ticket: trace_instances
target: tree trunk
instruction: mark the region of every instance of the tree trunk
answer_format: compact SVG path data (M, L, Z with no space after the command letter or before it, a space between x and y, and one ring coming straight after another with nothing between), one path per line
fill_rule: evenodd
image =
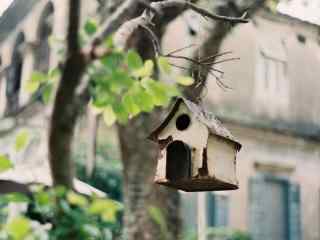
M124 202L126 207L124 220L125 226L125 233L128 237L128 240L137 239L145 240L168 239L177 239L179 232L179 199L177 191L160 186L156 186L153 182L153 178L155 173L157 152L157 146L153 143L147 140L147 136L151 131L154 124L158 122L160 111L156 111L150 114L144 114L130 122L127 127L119 126L119 131L124 171ZM155 223L149 212L149 207L155 207L161 210L167 223L170 238L163 238L168 233L163 233L160 226Z
M146 139L158 122L164 112L158 109L148 114L142 114L138 117L132 120L125 126L119 126L119 133L123 164L124 182L124 195L125 211L124 222L125 228L124 230L128 240L155 240L159 239L164 240L175 240L179 238L180 230L180 218L179 213L180 203L178 191L154 184L153 179L155 174L157 153L157 145ZM154 48L146 30L139 30L133 37L130 42L130 46L134 46L138 51L144 60L154 58ZM155 32L161 42L161 37L167 24L180 14L182 10L170 9L161 19L161 21L155 23L156 28ZM166 223L165 229L150 216L150 207L155 207L160 210Z

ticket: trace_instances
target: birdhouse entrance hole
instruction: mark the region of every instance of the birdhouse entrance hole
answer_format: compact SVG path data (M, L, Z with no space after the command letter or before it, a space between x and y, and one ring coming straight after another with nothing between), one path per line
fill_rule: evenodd
M172 141L167 148L167 155L166 174L166 178L171 181L186 180L190 178L191 176L191 150L189 146L183 142L181 141Z
M190 117L186 114L183 114L179 116L176 121L176 128L181 131L186 130L189 126L191 122L191 121Z

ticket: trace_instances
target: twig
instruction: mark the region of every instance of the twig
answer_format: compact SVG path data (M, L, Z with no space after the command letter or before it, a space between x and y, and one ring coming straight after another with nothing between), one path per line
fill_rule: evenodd
M231 51L226 51L228 52L219 53L205 58L201 60L201 62L205 62L211 60L211 59L215 59L221 56L228 55L226 54L230 54L233 52Z
M148 33L153 44L152 44L154 48L155 55L158 56L160 54L161 56L161 46L159 42L158 38L152 30L146 25L142 25L141 27L146 30L147 34Z
M240 58L236 57L238 58L232 58L224 59L219 61L213 62L201 62L201 64L208 65L214 65L222 63L236 60L240 60Z
M184 47L174 50L164 55L165 56L169 55L173 55L174 54L182 51L186 49L188 49L192 47L196 46L196 44L191 44L189 45L188 45Z

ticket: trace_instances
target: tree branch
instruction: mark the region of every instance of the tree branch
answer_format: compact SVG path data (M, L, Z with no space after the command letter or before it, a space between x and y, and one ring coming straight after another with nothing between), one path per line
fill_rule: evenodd
M249 21L246 17L247 14L245 13L240 17L232 17L217 15L210 12L202 8L201 8L190 2L182 0L167 0L159 2L154 2L150 3L150 9L154 9L152 11L148 10L144 11L141 16L128 21L122 25L120 29L116 32L115 37L116 41L120 47L124 48L130 37L139 27L144 26L151 24L157 14L161 16L167 9L172 8L177 8L181 9L181 11L185 10L190 9L196 12L205 17L212 19L212 20L225 21L233 23L246 23Z

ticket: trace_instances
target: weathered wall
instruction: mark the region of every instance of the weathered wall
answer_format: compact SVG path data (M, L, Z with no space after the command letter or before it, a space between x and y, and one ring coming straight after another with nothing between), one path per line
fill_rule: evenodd
M27 166L36 168L42 166L47 170L45 174L49 174L47 159L48 160L47 137L49 126L49 119L51 112L51 106L42 104L40 101L32 107L16 118L3 118L6 104L6 87L7 79L5 73L0 79L0 135L2 140L0 144L0 154L5 154L18 166ZM24 34L26 44L24 48L22 77L21 78L21 87L19 91L19 105L22 106L29 102L31 95L26 92L24 88L25 83L29 80L34 69L34 65L36 54L37 43L39 40L38 32L41 25L41 18L44 11L48 4L53 4L53 31L52 35L56 39L65 40L68 16L67 1L53 0L54 1L45 0L37 2L29 13L22 19L14 29L6 33L6 38L0 44L0 54L2 62L0 67L0 71L11 65L15 42L19 32ZM29 134L29 143L26 148L18 152L15 149L15 142L17 134L22 130L26 130ZM95 12L97 5L95 1L83 1L82 16L83 22ZM55 68L59 61L59 56L57 52L63 45L58 43L53 43L49 58L49 62L50 68ZM10 11L17 11L13 7Z
M259 172L267 172L273 175L287 178L290 182L299 183L301 190L301 214L303 239L308 240L315 240L320 238L320 227L320 210L319 206L320 192L320 150L318 142L309 142L301 138L295 138L275 133L254 129L246 128L234 125L228 125L229 129L238 137L243 146L239 154L237 169L240 185L240 190L228 193L230 196L230 225L235 228L239 228L247 231L249 227L248 205L249 206L248 198L249 194L248 189L248 183L250 178L255 176ZM257 165L264 166L272 166L272 168L262 167L257 168Z
M320 238L320 142L320 109L318 91L320 84L319 78L320 74L320 51L318 26L308 24L297 20L260 11L251 23L236 26L225 40L221 52L232 51L232 55L228 55L224 57L240 57L239 61L226 62L215 66L225 73L223 80L232 90L221 89L216 83L215 78L209 78L208 85L204 93L209 111L215 112L220 118L229 121L228 127L243 146L238 156L237 171L240 187L239 191L225 192L230 198L229 221L230 227L249 231L249 182L252 177L264 172L277 177L281 177L299 185L301 190L301 227L304 240L315 240ZM277 86L266 96L264 87L259 84L258 59L260 52L265 52L278 60L284 61L286 65L284 78L273 83ZM192 38L188 37L188 29L185 25L186 20L183 16L169 27L167 36L164 40L164 48L166 52L194 43L200 44L196 37ZM190 55L194 48L189 48L180 54ZM305 43L298 40L298 35L302 35L306 39ZM205 31L200 30L200 34L205 36ZM180 41L171 41L172 38Z
M320 75L320 51L318 27L280 16L276 17L264 12L260 12L251 23L237 26L227 38L220 52L232 50L234 56L240 57L240 61L234 61L218 65L225 73L224 82L233 89L225 91L216 85L214 78L210 78L208 88L212 94L208 94L208 99L216 113L223 117L247 124L261 126L313 137L320 138L320 108L316 89L320 89L320 83L318 79ZM266 95L267 87L259 86L259 80L258 65L260 52L266 52L269 56L277 58L284 58L285 66L284 78L275 81L275 89ZM298 41L298 35L305 37L305 43Z

